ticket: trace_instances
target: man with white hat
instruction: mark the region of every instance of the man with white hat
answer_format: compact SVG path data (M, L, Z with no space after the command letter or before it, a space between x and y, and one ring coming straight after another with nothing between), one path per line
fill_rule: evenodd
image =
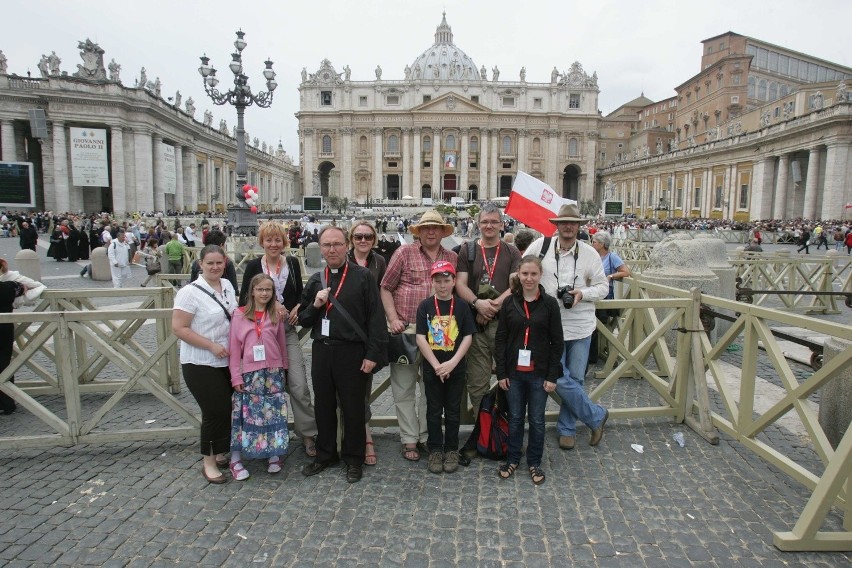
M457 254L442 247L441 240L453 234L453 227L444 221L439 212L431 210L424 213L419 222L411 227L411 231L420 241L402 246L394 252L381 283L381 297L391 334L408 333L414 335L417 309L422 301L432 295L431 268L437 260L444 260L456 266ZM403 457L410 461L418 461L427 441L426 405L420 368L420 354L406 365L390 361L390 373L391 385L400 431ZM420 401L416 404L416 386L419 382L421 391Z
M560 300L565 349L563 357L563 376L558 379L556 391L562 401L558 421L559 447L568 450L574 448L576 435L576 421L581 421L591 429L590 446L596 446L603 438L603 429L608 417L608 411L602 406L594 403L590 400L583 387L592 333L596 327L595 302L606 297L609 288L600 256L592 247L577 238L580 226L589 220L581 217L576 204L566 204L560 208L558 216L549 220L556 226L557 233L554 237L541 237L530 245L524 254L540 256L543 268L541 282L547 293L555 296Z

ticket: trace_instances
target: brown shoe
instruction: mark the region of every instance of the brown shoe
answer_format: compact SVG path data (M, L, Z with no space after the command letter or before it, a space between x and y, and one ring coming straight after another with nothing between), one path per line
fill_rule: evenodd
M559 436L559 447L564 450L569 450L574 449L575 445L575 436Z
M589 443L590 446L597 446L600 442L603 436L603 431L609 415L608 410L605 410L605 414L600 426L592 431Z

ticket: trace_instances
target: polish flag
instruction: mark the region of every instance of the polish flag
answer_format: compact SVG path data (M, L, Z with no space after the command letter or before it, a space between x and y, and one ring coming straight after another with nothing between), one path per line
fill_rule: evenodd
M556 228L548 219L556 217L561 206L565 204L576 204L576 201L562 198L550 187L543 182L519 170L511 191L505 213L547 236L552 235Z

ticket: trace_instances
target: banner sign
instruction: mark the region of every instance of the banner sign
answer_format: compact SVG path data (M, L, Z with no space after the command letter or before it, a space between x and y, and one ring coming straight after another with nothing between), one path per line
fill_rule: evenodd
M83 187L109 187L109 176L106 135L106 129L81 128L70 127L72 176L72 182L74 186Z
M162 177L163 181L163 190L165 194L176 194L176 173L175 150L173 146L161 142L160 150L162 155L163 171Z

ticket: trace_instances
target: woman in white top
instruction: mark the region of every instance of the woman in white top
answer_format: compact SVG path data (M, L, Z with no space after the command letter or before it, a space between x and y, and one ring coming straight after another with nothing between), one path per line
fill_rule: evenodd
M180 359L184 379L201 410L200 447L203 458L203 475L208 482L218 484L226 482L226 478L217 468L229 465L226 454L230 451L231 387L229 368L229 337L230 317L238 303L232 284L222 277L226 264L225 252L218 245L210 245L203 248L200 253L201 277L190 285L184 286L175 296L172 326L173 332L181 340Z

